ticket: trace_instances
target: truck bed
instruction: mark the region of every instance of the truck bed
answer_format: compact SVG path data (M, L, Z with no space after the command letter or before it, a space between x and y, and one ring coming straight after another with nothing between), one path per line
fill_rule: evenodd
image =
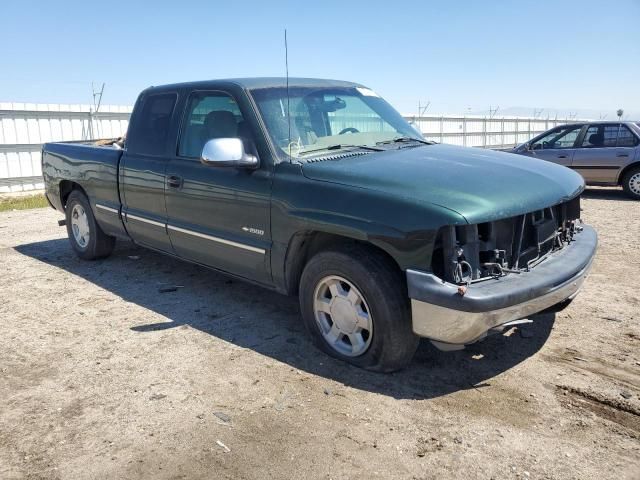
M109 207L117 212L120 207L120 198L118 184L118 166L124 151L111 145L103 146L96 146L95 141L85 142L63 142L47 143L43 145L42 156L42 170L48 200L55 209L64 212L64 202L68 186L74 183L81 185L87 195L94 210L97 204ZM111 214L105 217L101 216L101 223L104 227L105 232L119 236L125 235L123 225L118 215Z

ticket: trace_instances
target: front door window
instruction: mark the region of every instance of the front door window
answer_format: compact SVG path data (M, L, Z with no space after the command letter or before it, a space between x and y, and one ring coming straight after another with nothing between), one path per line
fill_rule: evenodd
M538 139L531 146L532 151L533 150L560 149L573 148L576 140L581 130L581 125L573 125L558 128Z
M237 102L229 95L222 92L208 92L204 93L196 92L190 97L187 109L187 115L181 136L178 151L178 155L182 157L199 158L205 143L209 140L216 138L248 138L247 128Z

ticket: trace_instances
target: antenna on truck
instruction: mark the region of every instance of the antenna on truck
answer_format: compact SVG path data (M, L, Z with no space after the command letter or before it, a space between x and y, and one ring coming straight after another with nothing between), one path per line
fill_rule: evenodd
M290 108L289 85L288 59L288 52L287 31L285 27L284 32L285 60L286 85L287 103L287 111L288 133L288 146L290 161L291 163L291 129Z

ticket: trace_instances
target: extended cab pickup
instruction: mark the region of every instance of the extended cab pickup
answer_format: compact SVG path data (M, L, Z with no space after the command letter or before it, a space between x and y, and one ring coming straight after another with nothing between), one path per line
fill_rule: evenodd
M559 165L507 153L429 143L375 92L359 84L324 80L267 78L196 82L148 88L138 97L124 144L54 143L44 145L42 159L47 198L54 208L64 213L71 246L80 257L89 260L110 255L117 237L230 274L281 292L299 296L302 317L316 344L327 353L364 368L386 372L402 367L410 361L422 336L444 349L456 349L540 311L565 307L578 292L590 268L597 244L596 231L579 221L583 181L579 174Z

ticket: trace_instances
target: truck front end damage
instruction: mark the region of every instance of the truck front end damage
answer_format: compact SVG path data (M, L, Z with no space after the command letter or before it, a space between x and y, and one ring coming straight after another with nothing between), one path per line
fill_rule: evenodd
M597 235L594 229L579 222L580 200L576 198L551 207L517 216L474 225L452 226L441 228L436 241L430 271L407 270L408 293L411 299L413 329L416 334L433 340L438 346L453 348L482 339L490 330L510 322L525 318L574 297L588 274L597 246Z

